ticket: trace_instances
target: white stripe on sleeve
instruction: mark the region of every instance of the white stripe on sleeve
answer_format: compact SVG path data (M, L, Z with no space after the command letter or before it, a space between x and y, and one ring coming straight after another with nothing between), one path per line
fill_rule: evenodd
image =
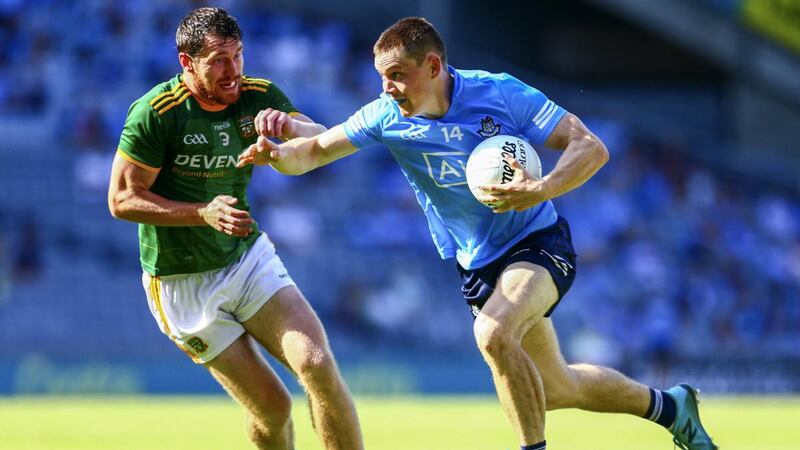
M546 114L547 109L554 103L550 100L547 100L537 114L532 120L535 123Z
M553 104L553 106L546 116L539 121L541 122L536 124L540 129L544 129L552 119L559 107L555 104Z

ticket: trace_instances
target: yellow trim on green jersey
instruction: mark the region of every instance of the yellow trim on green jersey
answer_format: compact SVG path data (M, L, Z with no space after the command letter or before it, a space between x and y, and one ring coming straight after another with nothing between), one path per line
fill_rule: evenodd
M245 76L244 78L243 76L243 83L257 84L261 84L267 87L272 84L272 82L268 80L261 78L254 78Z
M188 92L188 88L183 84L177 91L175 91L173 95L167 96L162 98L157 102L150 104L156 110L158 110L168 103L177 99L184 95Z
M120 156L127 161L133 164L142 169L152 173L159 173L160 168L153 167L143 163L135 159L131 156L127 154L124 150L118 148L117 151Z
M268 88L258 87L254 85L246 85L241 88L242 92L243 91L253 90L262 92L266 93Z
M185 83L182 81L178 84L171 90L163 93L150 100L149 104L157 109L156 103L160 103L165 97L170 97L176 95L177 91L181 89L186 87Z
M162 115L167 111L175 106L176 106L184 102L191 94L192 93L187 91L186 93L176 100L160 109L157 111L158 115Z

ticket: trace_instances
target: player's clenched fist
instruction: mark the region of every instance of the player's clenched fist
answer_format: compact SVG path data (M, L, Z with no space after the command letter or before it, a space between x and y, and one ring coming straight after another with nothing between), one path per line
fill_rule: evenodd
M200 210L200 213L206 223L218 231L231 236L244 237L248 236L251 232L254 221L250 216L249 212L235 208L235 205L239 202L237 198L226 195L218 195L206 206Z
M261 111L256 115L255 122L256 131L258 135L268 137L294 136L295 132L295 123L290 115L282 111L277 110L270 108Z
M256 143L250 145L238 156L237 167L241 168L248 164L259 165L266 165L280 160L281 154L279 146L265 137L258 136Z

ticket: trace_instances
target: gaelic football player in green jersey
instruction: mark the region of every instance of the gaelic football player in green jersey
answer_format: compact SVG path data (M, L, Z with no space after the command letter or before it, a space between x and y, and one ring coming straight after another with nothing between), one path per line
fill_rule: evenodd
M349 393L341 377L321 323L288 274L269 239L252 218L245 193L253 167L236 168L238 152L256 141L257 135L287 139L318 134L326 129L298 112L284 94L271 81L243 76L243 37L235 19L219 8L198 8L184 17L177 30L176 41L182 73L154 88L133 103L129 111L111 173L108 204L114 217L139 223L139 238L144 287L151 311L161 330L197 363L204 365L225 389L248 410L248 435L259 449L289 450L294 448L289 392L258 351L259 345L291 369L307 392L317 433L325 449L358 450L363 448L357 416Z

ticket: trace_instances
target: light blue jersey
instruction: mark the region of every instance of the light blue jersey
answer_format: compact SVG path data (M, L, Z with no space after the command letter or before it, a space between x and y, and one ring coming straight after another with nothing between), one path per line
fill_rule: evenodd
M387 146L402 169L427 217L432 237L442 258L455 257L464 269L479 268L493 261L530 233L554 224L558 216L551 201L547 201L522 212L495 213L475 199L467 186L465 170L467 160L474 147L486 138L500 134L519 136L534 144L541 144L547 139L566 111L548 99L542 93L507 74L496 74L473 70L458 70L447 67L455 80L449 109L443 117L435 119L420 117L404 118L392 98L386 94L362 108L343 125L350 142L358 148L379 143Z

